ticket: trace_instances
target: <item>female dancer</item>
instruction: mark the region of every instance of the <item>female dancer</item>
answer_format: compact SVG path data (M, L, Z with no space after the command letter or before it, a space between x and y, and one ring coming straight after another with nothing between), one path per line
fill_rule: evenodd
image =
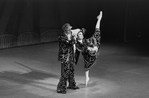
M81 52L83 56L84 60L85 76L86 77L85 84L87 86L89 79L89 71L91 67L95 64L97 57L99 53L100 45L100 37L101 39L100 34L100 22L102 18L102 10L99 15L97 17L97 22L95 27L95 31L93 35L91 35L93 36L87 39L84 38L85 29L83 29L79 32L78 32L77 36L78 34L77 39L77 45L76 43L77 50Z

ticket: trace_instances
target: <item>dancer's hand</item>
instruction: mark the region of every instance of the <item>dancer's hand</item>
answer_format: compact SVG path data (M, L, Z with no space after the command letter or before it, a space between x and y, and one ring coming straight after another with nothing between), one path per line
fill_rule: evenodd
M77 40L78 42L82 44L83 42L83 40Z
M87 47L87 50L91 51L91 47Z
M69 42L71 39L71 34L69 34L67 35Z

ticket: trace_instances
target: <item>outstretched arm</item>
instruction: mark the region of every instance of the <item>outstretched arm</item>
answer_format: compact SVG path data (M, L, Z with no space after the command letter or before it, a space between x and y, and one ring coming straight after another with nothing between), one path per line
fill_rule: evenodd
M97 17L97 22L95 28L100 30L100 22L102 18L102 11L100 11L100 13Z

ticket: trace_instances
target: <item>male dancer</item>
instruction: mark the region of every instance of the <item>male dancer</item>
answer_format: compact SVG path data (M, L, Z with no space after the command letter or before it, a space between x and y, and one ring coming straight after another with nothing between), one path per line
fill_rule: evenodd
M68 23L67 23L63 25L62 28L64 31L64 33L63 34L59 36L59 45L58 60L61 61L61 75L60 80L57 86L57 92L59 93L66 94L66 90L68 89L72 89L74 90L79 89L78 85L77 87L76 84L74 76L74 64L75 66L74 61L75 63L74 50L75 39L72 35L72 31L71 30L72 26ZM67 86L67 80L69 84L68 88Z

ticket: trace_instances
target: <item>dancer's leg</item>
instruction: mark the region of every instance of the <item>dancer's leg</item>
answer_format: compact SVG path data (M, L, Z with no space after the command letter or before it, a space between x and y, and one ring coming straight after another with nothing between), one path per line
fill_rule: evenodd
M69 72L67 63L61 63L61 77L59 82L57 86L57 91L58 93L62 93L65 94L66 92L66 91L67 87L66 89L67 84L68 74L69 73L68 70Z
M70 70L69 73L68 80L70 88L71 87L75 87L76 85L75 79L74 76L75 71L73 63L71 63L69 69Z
M74 90L79 89L78 85L77 87L76 84L74 76L75 71L74 66L74 64L72 63L71 62L70 67L69 71L70 69L68 78L69 86L68 85L67 89L73 89Z
M87 85L89 81L89 70L86 70L85 73L85 77L86 81L85 79L85 84L87 87Z

